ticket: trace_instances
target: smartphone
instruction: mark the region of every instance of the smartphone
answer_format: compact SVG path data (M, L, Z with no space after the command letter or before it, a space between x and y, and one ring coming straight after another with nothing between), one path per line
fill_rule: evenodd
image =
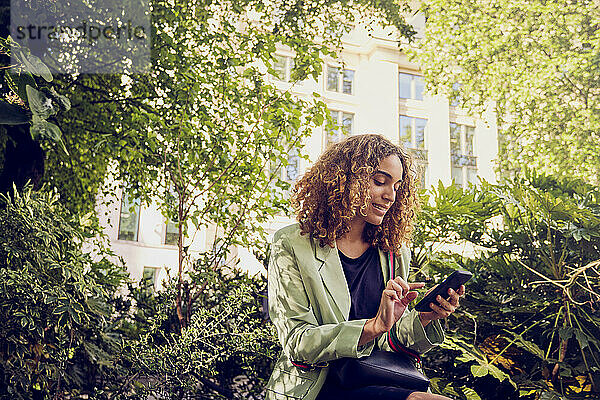
M436 297L439 295L444 298L448 298L448 289L452 288L455 291L472 277L472 272L461 270L456 270L433 290L417 303L415 307L416 310L422 312L428 312L433 311L430 307L430 303L437 303Z

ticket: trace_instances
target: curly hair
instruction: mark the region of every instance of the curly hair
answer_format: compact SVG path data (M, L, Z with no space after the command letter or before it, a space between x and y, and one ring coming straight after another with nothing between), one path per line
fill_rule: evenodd
M352 136L330 146L296 184L292 198L292 204L297 212L297 217L302 233L319 239L320 246L328 245L333 247L336 240L350 231L351 222L359 211L362 216L366 216L366 211L371 199L369 193L370 180L382 160L391 155L396 155L400 158L403 169L403 177L394 202L380 225L367 224L363 232L363 240L386 251L399 251L402 244L408 242L413 228L413 220L419 205L417 196L416 175L412 158L402 147L394 144L382 135L374 134Z

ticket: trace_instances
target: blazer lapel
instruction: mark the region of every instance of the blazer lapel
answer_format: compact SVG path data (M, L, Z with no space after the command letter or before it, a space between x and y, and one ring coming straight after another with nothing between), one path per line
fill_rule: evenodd
M391 279L389 272L389 260L388 253L378 248L380 264L384 280L384 288L387 284L387 280Z
M345 276L337 250L337 245L333 249L329 246L319 246L318 241L314 240L314 246L315 258L322 262L319 268L319 272L326 288L346 321L349 316L351 299Z

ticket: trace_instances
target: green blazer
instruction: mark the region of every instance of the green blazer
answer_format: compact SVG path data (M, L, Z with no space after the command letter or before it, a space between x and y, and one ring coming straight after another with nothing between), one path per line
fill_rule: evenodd
M343 357L366 357L376 348L388 351L393 351L388 342L387 332L376 340L361 346L357 345L366 319L348 321L350 306L350 295L337 249L326 246L322 247L306 235L301 235L298 223L277 230L272 244L268 270L268 296L270 317L276 328L282 351L267 385L266 399L300 399L311 400L315 399L326 379L329 367L319 368L307 371L294 366L290 360L311 364L324 363ZM444 340L444 333L439 321L434 321L423 328L415 310L405 313L395 325L396 339L408 348L422 353ZM411 252L405 247L400 254L395 256L395 275L407 279ZM380 262L385 282L389 279L389 256L379 249Z

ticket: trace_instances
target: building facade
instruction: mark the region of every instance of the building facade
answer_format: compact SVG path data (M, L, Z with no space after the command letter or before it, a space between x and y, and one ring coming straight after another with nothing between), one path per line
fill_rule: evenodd
M280 90L289 90L293 95L309 97L315 91L326 104L338 128L331 130L319 128L306 140L304 150L309 155L309 162L300 158L294 150L289 153L289 165L281 170L282 178L293 183L330 143L354 134L379 133L402 145L414 154L419 166L422 187L430 187L440 181L447 185L453 181L460 185L476 184L479 177L495 183L494 162L498 149L496 118L492 111L478 118L470 116L442 96L428 94L418 65L411 63L385 29L370 31L361 27L357 27L343 37L343 49L340 59L325 59L319 80L309 79L302 82L291 82L290 77L295 55L286 48L278 48L275 75L270 78ZM167 268L177 268L177 254L175 225L167 222L156 207L141 207L128 199L125 194L117 192L112 207L104 207L99 213L115 253L123 257L133 279L138 280L145 276L156 288L165 276ZM228 260L245 268L251 273L265 273L264 267L245 249L233 249ZM210 231L205 229L191 234L196 237L189 250L199 252L209 248ZM267 227L271 233L292 221L289 217L277 216ZM418 15L412 22L417 28L425 22Z

